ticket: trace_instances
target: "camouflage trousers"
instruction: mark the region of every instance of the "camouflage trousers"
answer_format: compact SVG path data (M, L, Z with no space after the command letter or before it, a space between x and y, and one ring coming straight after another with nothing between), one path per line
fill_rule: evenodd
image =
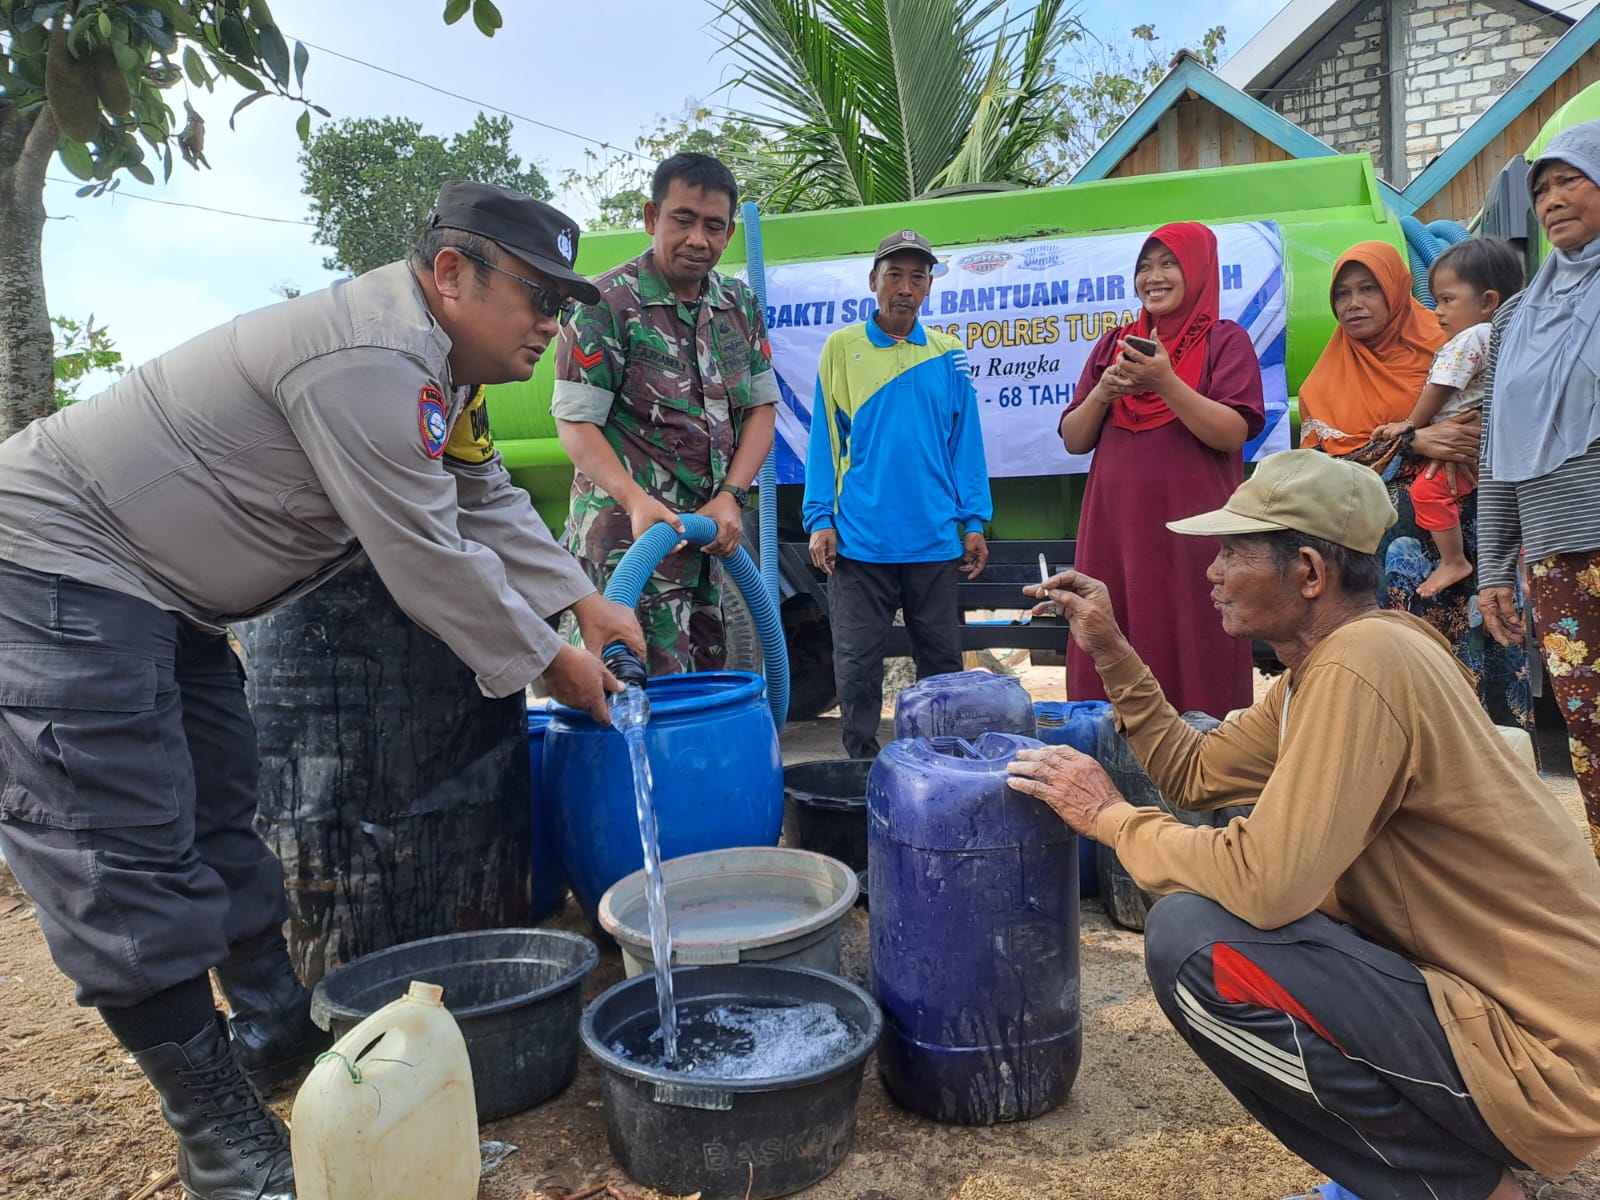
M722 567L716 559L691 546L667 556L645 583L637 611L649 651L647 665L650 676L724 669L726 661L725 632L721 606ZM601 562L581 554L575 556L597 589L603 590L629 546L623 545L613 548Z

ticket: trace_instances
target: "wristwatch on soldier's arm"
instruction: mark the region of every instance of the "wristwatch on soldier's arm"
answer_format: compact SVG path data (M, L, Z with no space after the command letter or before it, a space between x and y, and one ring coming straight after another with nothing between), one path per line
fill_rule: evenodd
M749 489L728 483L723 483L716 489L719 493L726 492L732 495L740 509L747 508Z

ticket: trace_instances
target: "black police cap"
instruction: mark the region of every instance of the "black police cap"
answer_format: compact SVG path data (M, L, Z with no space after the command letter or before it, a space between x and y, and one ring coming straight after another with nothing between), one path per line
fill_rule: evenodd
M490 239L547 277L569 284L569 293L587 305L599 302L599 293L592 283L572 269L577 255L579 232L574 221L549 204L504 187L471 181L450 181L442 184L429 226L459 229Z

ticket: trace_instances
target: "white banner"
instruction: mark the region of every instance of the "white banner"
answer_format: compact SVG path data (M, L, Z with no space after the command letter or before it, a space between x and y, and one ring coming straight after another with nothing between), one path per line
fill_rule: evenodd
M1132 321L1140 308L1133 294L1133 265L1147 235L1132 234L936 249L940 262L921 318L925 326L942 329L963 341L975 382L991 478L1086 472L1091 456L1068 455L1056 431L1093 346L1104 331ZM783 400L778 419L778 470L780 482L801 483L820 351L830 333L867 319L877 307L868 287L871 258L770 266L766 271L766 318ZM1244 448L1247 461L1289 447L1289 424L1285 368L1286 300L1281 240L1274 223L1215 226L1222 279L1221 314L1248 329L1261 362L1266 411L1265 430Z

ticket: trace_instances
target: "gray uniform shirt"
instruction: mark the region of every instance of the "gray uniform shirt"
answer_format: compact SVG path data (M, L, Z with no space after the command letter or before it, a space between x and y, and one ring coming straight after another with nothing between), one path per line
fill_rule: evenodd
M433 320L407 264L396 263L309 295L246 314L143 365L98 396L35 422L0 445L0 559L135 596L204 625L219 626L265 612L311 590L365 552L390 592L413 620L443 640L475 672L486 695L509 695L533 681L555 657L561 642L544 620L594 591L575 560L557 545L495 453L477 464L444 455L446 436L470 394L451 385L449 339Z

